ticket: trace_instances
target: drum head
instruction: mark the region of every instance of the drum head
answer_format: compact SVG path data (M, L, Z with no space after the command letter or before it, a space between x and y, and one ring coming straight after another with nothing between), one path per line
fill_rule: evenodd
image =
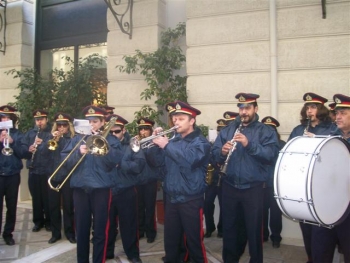
M347 145L340 139L336 137L331 137L324 140L315 152L320 151L316 159L315 157L313 169L309 175L310 182L308 185L308 190L313 201L314 212L319 221L326 225L338 224L346 213L350 202L350 154Z

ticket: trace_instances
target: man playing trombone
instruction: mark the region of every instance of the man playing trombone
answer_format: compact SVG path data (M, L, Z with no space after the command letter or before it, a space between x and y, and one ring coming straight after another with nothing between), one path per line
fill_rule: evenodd
M121 149L120 141L116 137L109 134L110 129L114 126L116 120L112 118L105 128L105 110L94 106L88 106L83 109L83 113L90 123L92 135L77 135L72 139L61 153L61 158L66 160L64 168L72 174L70 181L70 185L73 190L73 196L75 212L76 233L77 241L77 262L89 262L90 240L90 232L93 218L93 228L94 232L93 241L93 262L96 263L104 262L106 258L106 243L107 245L109 211L112 197L111 193L111 189L114 185L113 179L115 168L120 162L123 156ZM68 155L71 158L65 159Z
M12 234L15 228L18 195L18 191L20 183L20 172L23 167L21 159L22 158L21 149L21 140L23 136L15 127L17 116L15 115L16 109L13 107L6 105L0 107L0 115L1 121L0 126L9 121L10 125L5 125L1 128L0 141L1 143L0 148L1 152L0 157L0 233L1 233L3 205L4 196L7 210L4 228L2 233L5 243L10 246L16 244Z
M64 232L70 243L76 243L75 235L74 220L73 193L68 183L63 186L60 192L55 191L51 189L49 191L49 205L51 221L51 228L52 236L48 242L50 245L61 239L62 218L61 211L61 198L62 200ZM75 134L74 128L72 124L72 118L70 115L63 113L57 113L54 117L54 121L52 129L52 137L49 141L47 147L51 150L53 155L51 169L51 174L58 167L61 161L61 152Z
M147 157L150 163L156 167L163 170L165 174L164 181L164 191L166 194L166 204L164 226L164 240L165 254L164 262L178 262L181 256L180 251L181 240L184 233L190 257L193 262L207 262L207 258L203 241L203 212L204 194L206 187L205 177L210 155L210 144L206 138L202 135L200 129L195 126L196 118L201 112L197 109L184 102L179 101L166 105L166 111L171 112L171 117L177 132L174 138L170 140L166 137L160 136L153 139L153 143L159 147L153 147L148 150ZM155 136L162 130L158 128L154 132ZM173 110L172 105L176 108Z
M48 165L51 161L52 152L48 149L47 144L51 136L51 126L48 121L48 112L40 109L33 111L33 117L35 121L35 127L27 132L25 134L22 141L22 148L25 160L27 159L26 165L29 170L29 177L28 182L30 193L32 197L33 219L34 226L32 229L33 232L37 232L41 230L41 228L45 227L47 231L51 231L50 224L50 220L48 196L48 192L49 188L47 183L47 179L50 174L50 166Z

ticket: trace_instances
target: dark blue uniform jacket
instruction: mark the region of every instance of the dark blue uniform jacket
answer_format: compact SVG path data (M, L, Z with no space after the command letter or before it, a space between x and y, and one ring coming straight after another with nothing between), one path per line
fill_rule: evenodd
M308 129L308 132L313 133L316 135L329 135L331 131L335 129L335 125L331 122L320 122L319 124L314 127L313 127L310 125ZM293 130L289 137L288 141L298 136L302 136L304 134L305 126L301 124L297 126L293 129Z

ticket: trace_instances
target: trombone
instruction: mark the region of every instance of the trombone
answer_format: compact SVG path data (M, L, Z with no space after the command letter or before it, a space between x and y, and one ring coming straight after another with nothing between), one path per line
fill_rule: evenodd
M7 129L7 135L5 139L4 137L3 143L3 147L4 147L1 152L2 152L3 155L8 156L12 155L13 154L13 150L9 145L10 128L13 128L13 124L12 120L8 120L10 121L5 121L0 123L0 128L3 129Z
M137 152L141 149L147 149L152 147L156 145L151 141L154 139L165 135L170 133L174 133L172 137L168 140L172 140L175 136L175 132L178 127L179 126L174 126L168 130L164 131L161 132L156 135L150 136L146 138L139 140L139 136L134 136L136 137L131 138L130 142L130 146L133 151L136 152Z
M111 128L114 126L117 119L115 116L109 122L101 135L92 135L86 140L86 145L88 149L88 153L98 156L102 156L106 155L109 151L109 146L106 138ZM60 190L85 157L87 153L84 153L63 181L63 182L59 184L55 187L52 185L51 181L60 169L69 158L74 151L80 146L82 142L85 142L85 138L90 134L85 134L74 147L60 164L49 178L48 180L48 184L51 189L57 192L61 191Z

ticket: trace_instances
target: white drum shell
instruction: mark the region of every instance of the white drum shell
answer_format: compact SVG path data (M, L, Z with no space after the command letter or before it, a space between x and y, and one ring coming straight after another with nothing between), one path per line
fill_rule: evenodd
M313 222L325 226L333 226L340 222L342 218L347 211L350 201L350 155L349 150L345 143L337 137L318 137L312 138L301 136L295 138L288 142L280 152L275 168L274 181L275 196L278 204L284 215L294 220Z

